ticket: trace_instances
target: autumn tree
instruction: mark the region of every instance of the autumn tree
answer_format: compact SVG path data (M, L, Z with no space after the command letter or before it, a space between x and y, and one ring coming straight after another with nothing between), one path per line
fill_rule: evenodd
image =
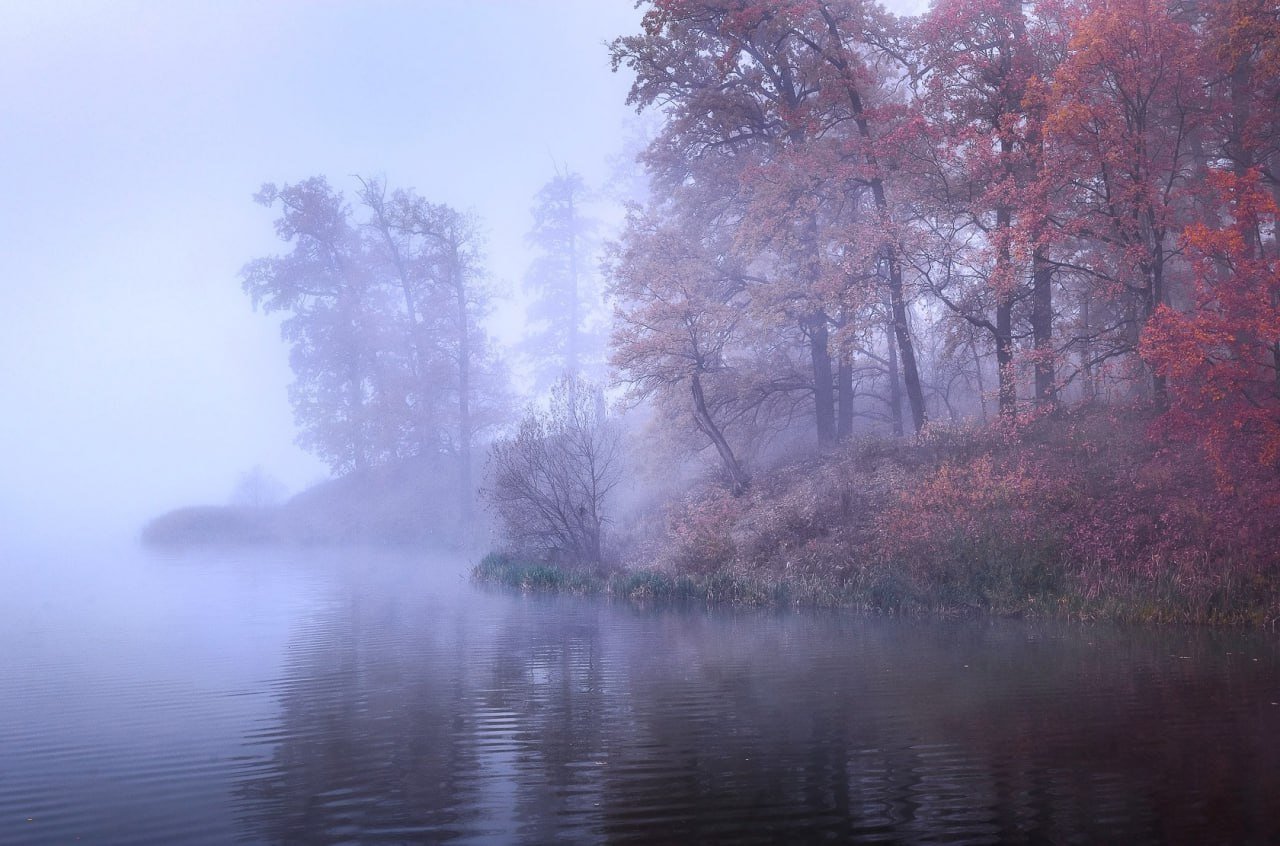
M611 494L622 479L621 430L608 415L600 388L568 374L552 388L547 409L530 409L514 435L494 442L489 459L489 481L483 494L499 520L508 543L519 553L581 566L601 566L604 561L604 533Z
M1058 51L1053 29L1029 14L1021 0L941 0L926 13L912 32L913 78L919 92L911 105L925 142L912 147L905 166L913 172L919 239L912 265L936 298L952 312L988 337L996 356L1000 413L1013 414L1017 399L1015 359L1019 338L1027 334L1019 325L1019 313L1030 302L1030 331L1034 345L1035 393L1038 402L1048 402L1053 395L1052 266L1048 252L1051 215L1045 182L1054 178L1044 167L1044 110L1039 81L1051 76Z
M686 409L695 428L716 451L734 494L744 492L750 477L725 433L735 414L734 402L742 396L724 387L735 383L733 353L744 333L744 285L729 255L710 247L691 230L671 221L670 209L659 209L655 215L632 212L623 238L610 262L612 290L616 302L612 362L633 400L655 399L667 409Z
M1273 0L1225 0L1199 6L1200 55L1208 71L1209 88L1214 100L1212 115L1214 127L1211 149L1206 152L1230 163L1235 176L1242 177L1253 170L1260 183L1280 198L1280 18Z
M1194 265L1194 299L1189 309L1179 311L1164 305L1158 308L1142 334L1142 352L1158 375L1167 380L1170 402L1165 418L1166 431L1175 438L1196 443L1210 458L1224 487L1260 473L1272 477L1280 468L1280 253L1275 242L1280 212L1273 197L1262 187L1260 173L1252 169L1242 177L1221 170L1210 177L1214 189L1222 199L1227 225L1214 228L1199 222L1188 228L1184 239Z
M1111 0L1101 5L1082 3L1069 7L1065 17L1071 36L1067 56L1055 72L1047 99L1046 131L1054 168L1070 175L1059 214L1064 232L1077 240L1078 248L1068 263L1084 274L1101 298L1118 305L1109 333L1093 342L1104 345L1090 356L1092 364L1118 355L1132 360L1142 328L1159 306L1169 302L1170 271L1175 268L1181 227L1189 222L1187 212L1194 193L1194 137L1206 124L1205 81L1192 27L1164 0ZM1164 378L1155 373L1149 386L1158 403L1164 400Z
M810 2L771 7L744 2L708 2L657 2L645 13L645 34L616 40L613 46L614 65L636 73L629 101L640 108L661 107L667 122L645 155L657 192L713 181L739 202L732 212L746 254L765 252L771 283L751 297L792 321L809 353L813 404L819 444L831 443L838 434L835 397L841 351L832 354L832 331L851 317L835 295L853 280L874 280L866 270L867 256L888 257L895 329L915 423L923 425L924 407L907 319L907 302L882 173L874 147L879 140L871 118L881 94L875 86L882 73L862 59L853 27L854 7ZM855 230L839 231L840 210L855 210L865 188L876 211L874 223L855 231L873 244L854 244ZM848 269L855 255L861 267L842 274L828 272L843 260Z
M406 223L421 214L426 203L412 192L397 190L389 195L383 180L357 177L360 187L358 198L369 215L363 224L371 256L392 297L399 300L403 335L407 351L400 376L406 380L403 392L406 410L412 422L415 437L421 448L433 442L443 422L439 411L440 387L448 378L436 331L434 260L433 256L439 245L434 239L413 231Z
M882 264L896 352L915 430L919 433L926 421L925 399L908 318L910 297L903 262L904 231L894 185L901 149L915 129L902 119L902 104L892 94L894 77L901 75L904 49L899 21L875 3L811 1L794 5L795 18L791 31L812 54L819 64L819 90L832 111L829 121L842 128L844 162L868 191L874 212L859 238L864 253L870 248Z

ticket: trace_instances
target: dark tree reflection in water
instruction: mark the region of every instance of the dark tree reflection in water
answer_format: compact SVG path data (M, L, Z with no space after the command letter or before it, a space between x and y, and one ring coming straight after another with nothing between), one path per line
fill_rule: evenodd
M1264 842L1280 834L1272 798L1280 794L1280 707L1273 706L1280 670L1273 638L1203 631L1137 631L1015 622L902 621L838 615L639 608L596 601L460 591L447 601L384 580L351 582L292 639L286 674L275 686L281 718L249 736L273 751L238 788L251 835L275 842L548 841L751 842Z

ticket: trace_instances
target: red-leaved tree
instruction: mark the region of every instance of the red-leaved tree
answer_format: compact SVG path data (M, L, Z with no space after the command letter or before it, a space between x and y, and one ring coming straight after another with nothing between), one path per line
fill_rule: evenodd
M1170 436L1197 444L1210 457L1222 488L1232 489L1256 474L1273 477L1280 467L1280 263L1275 240L1278 211L1275 200L1261 188L1256 170L1241 177L1221 171L1212 175L1211 182L1224 199L1227 226L1192 225L1183 238L1195 266L1194 306L1185 312L1162 306L1148 323L1142 339L1142 353L1156 372L1167 379L1171 407L1162 420Z

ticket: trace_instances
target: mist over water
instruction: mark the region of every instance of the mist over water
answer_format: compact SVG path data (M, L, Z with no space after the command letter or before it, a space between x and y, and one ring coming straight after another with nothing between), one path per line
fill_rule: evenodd
M30 558L23 590L0 597L0 637L6 645L0 677L0 843L127 842L629 842L682 841L785 842L827 838L859 842L1264 842L1280 833L1271 803L1280 785L1272 763L1280 752L1280 650L1265 636L1197 630L1125 631L1102 626L855 618L839 614L661 608L479 590L465 582L455 559L372 552L150 556L104 549L61 560Z
M1250 4L1150 5L1149 45L1202 63L1163 77L1151 130L1171 152L1128 169L1164 171L1166 209L1098 203L1117 149L1159 150L1119 128L1095 149L1076 108L1105 102L1091 73L1118 60L1106 52L1130 28L1123 15L1094 21L1090 3L986 5L937 0L924 18L865 15L862 4L673 3L678 17L649 19L629 0L367 2L71 0L0 7L0 293L0 846L73 843L1280 843L1280 590L1276 565L1280 387L1275 294L1277 163L1274 68L1280 31L1209 14ZM1126 627L1044 621L1055 615L1256 624L1259 630ZM844 602L890 614L717 607L724 600ZM1214 37L1258 37L1248 91ZM473 573L522 585L510 591L472 583ZM651 601L683 590L708 602ZM1195 50L1168 43L1175 23Z

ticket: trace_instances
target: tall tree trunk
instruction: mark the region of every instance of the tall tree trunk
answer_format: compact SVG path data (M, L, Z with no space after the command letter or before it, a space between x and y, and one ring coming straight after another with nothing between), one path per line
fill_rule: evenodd
M1056 402L1054 351L1052 333L1052 268L1041 249L1037 248L1033 254L1033 280L1031 325L1035 352L1034 374L1036 402L1040 405L1050 405Z
M1015 276L1011 246L1009 241L1012 222L1012 209L1006 205L996 208L996 236L997 246L994 276L997 301L995 319L995 342L998 372L998 384L999 414L1004 417L1010 417L1016 413L1016 384L1013 363L1013 334L1012 327L1013 291ZM1008 157L1012 144L1002 140L1002 155Z
M345 287L340 295L339 308L344 329L343 340L346 356L346 388L348 408L347 428L351 450L352 470L361 472L369 466L370 461L365 424L364 395L365 359L356 328L358 311L357 296Z
M329 247L327 251L330 267L342 276L344 283L339 294L338 307L342 325L346 331L343 343L346 354L346 366L348 410L347 430L350 443L353 470L361 471L370 464L364 416L364 359L362 346L356 333L357 317L359 313L359 296L352 288L345 264L335 249Z
M838 347L837 391L838 396L837 439L842 442L847 441L852 435L854 391L853 382L852 354L848 343L841 342Z
M1144 329L1158 307L1164 303L1164 271L1165 259L1161 233L1152 233L1151 262L1145 269L1147 273L1147 287L1142 325ZM1167 377L1152 370L1151 377L1152 400L1157 408L1165 409L1168 405Z
M420 452L425 452L430 435L429 413L426 399L432 391L429 382L424 376L420 360L428 345L424 333L424 327L419 319L416 299L406 263L392 232L392 225L386 214L385 206L380 195L372 193L376 183L372 185L363 181L365 202L375 213L376 225L390 255L400 286L409 326L409 365L413 382L420 392L413 410L414 423L418 429L418 443Z
M364 426L363 390L361 373L357 363L358 355L353 355L349 365L347 382L349 409L348 429L351 445L353 470L362 471L369 466L369 460Z
M720 429L715 423L709 412L699 374L695 372L691 377L690 382L695 411L694 415L696 425L711 441L717 450L723 464L730 477L733 496L739 496L746 491L749 483L748 477Z
M926 420L926 412L916 359L907 321L901 263L896 244L890 242L885 245L884 254L888 268L889 284L893 326L901 357L904 380L916 433L922 429ZM879 166L872 145L874 139L858 85L858 76L853 73L845 45L849 42L839 24L833 10L825 4L820 4L819 11L832 38L833 50L821 51L823 58L840 72L856 129L864 145L862 153L865 162L872 174L878 174ZM874 175L868 180L876 208L886 231L892 232L892 216L883 179L881 175Z
M580 300L576 228L576 211L572 187L570 187L568 194L568 215L567 224L569 241L570 307L570 326L567 340L566 363L567 370L574 375L578 375L580 367L579 359Z
M974 327L970 326L967 345L975 366L975 380L977 384L981 418L983 423L988 422L987 401L985 383L983 375L983 363L973 333Z
M1013 361L1012 320L1012 298L1004 297L996 306L996 325L995 342L998 371L998 404L1000 416L1011 417L1016 413L1016 388Z
M1248 56L1243 54L1234 61L1230 77L1231 123L1228 151L1233 163L1233 171L1237 177L1243 177L1254 164L1254 156L1252 148L1246 141L1245 135L1252 111L1250 98L1252 70Z
M1083 383L1082 390L1088 400L1092 402L1097 399L1097 389L1092 358L1092 347L1091 334L1092 330L1091 309L1091 300L1087 287L1082 287L1080 294L1081 324L1081 369L1083 373Z
M895 250L890 249L889 274L889 282L892 322L900 356L902 373L915 432L919 433L923 428L926 421L926 414L921 383L908 322L902 282L901 266Z
M814 387L817 439L820 446L828 446L836 441L834 384L829 346L829 332L826 316L822 311L809 320L808 330Z
M466 282L462 277L462 269L458 254L458 245L454 242L451 246L451 275L455 284L456 304L456 318L458 322L458 428L459 446L458 450L461 523L464 532L468 531L472 521L474 495L472 476L472 420L471 416L470 353L469 319Z
M1280 401L1280 340L1271 345L1271 351L1273 359L1274 374L1273 377L1273 394L1276 399Z
M895 436L902 436L904 432L901 381L901 376L898 357L898 350L894 324L891 319L886 325L886 342L888 366L889 392L889 401L892 431Z
M1151 378L1152 401L1157 409L1163 410L1168 408L1168 397L1167 380L1165 376L1159 373L1152 371Z

